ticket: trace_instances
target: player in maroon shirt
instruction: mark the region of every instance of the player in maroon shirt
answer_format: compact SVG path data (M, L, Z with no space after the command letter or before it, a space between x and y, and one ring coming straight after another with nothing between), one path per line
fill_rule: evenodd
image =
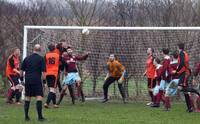
M160 82L161 91L162 89L165 94L166 88L168 85L170 81L170 62L169 49L167 48L163 48L162 53L164 58L162 63L163 67L161 75L162 79L161 84ZM165 109L163 110L168 111L171 106L170 104L170 100L169 97L164 96L165 102L164 104L165 108Z
M159 88L161 80L161 75L163 67L161 64L161 62L159 58L155 58L153 61L154 66L155 64L156 70L155 78L156 80L156 86L153 91L154 98L154 102L152 106L151 104L151 107L160 107L160 102L161 100L164 101L162 95L163 97L163 90L159 90ZM158 88L158 89L155 88L159 87ZM156 90L158 91L155 91Z
M168 98L176 94L177 92L179 80L179 75L175 73L173 74L172 72L176 70L178 66L178 52L174 52L173 54L172 61L170 63L170 80L171 80L167 87L166 88L165 95L165 99L166 101L170 99ZM169 106L170 108L170 105L168 102Z
M195 69L193 73L194 78L192 82L192 86L196 91L196 93L192 93L191 96L193 98L193 102L192 100L193 104L193 108L195 112L200 112L200 101L199 90L200 86L199 82L197 82L196 78L200 72L200 62L195 65Z
M160 69L157 69L156 74L157 72L157 77L158 85L160 86L159 91L158 95L157 93L155 100L156 98L156 101L154 105L151 107L159 107L160 105L160 103L161 99L164 103L165 109L163 110L168 111L171 105L170 106L170 101L169 97L167 97L164 95L165 93L166 88L170 81L170 62L169 49L167 48L163 48L162 53L164 58L162 63L162 67L160 67ZM157 67L158 68L158 65Z
M170 70L171 72L177 69L178 65L178 52L174 51L176 52L173 53L172 60L170 63ZM171 79L173 80L174 79L178 79L179 75L178 77L178 74L171 74Z
M72 103L75 104L75 99L74 92L73 88L74 90L74 84L76 84L78 88L78 92L79 91L81 92L82 100L83 102L84 100L84 96L81 86L81 81L80 77L78 73L77 65L77 61L79 61L86 60L88 56L89 53L86 54L81 56L77 55L73 55L73 51L71 47L68 47L67 50L67 52L64 52L62 56L63 60L62 58L62 62L65 70L65 76L64 81L63 79L64 85L62 91L60 95L60 98L57 104L58 105L59 105L63 98L65 94L65 92L67 88L68 87L70 94L70 95L72 99Z

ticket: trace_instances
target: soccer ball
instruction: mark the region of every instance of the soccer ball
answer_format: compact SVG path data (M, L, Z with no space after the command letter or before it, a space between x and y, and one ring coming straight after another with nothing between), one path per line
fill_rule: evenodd
M82 34L87 35L89 35L89 30L86 28L82 30Z

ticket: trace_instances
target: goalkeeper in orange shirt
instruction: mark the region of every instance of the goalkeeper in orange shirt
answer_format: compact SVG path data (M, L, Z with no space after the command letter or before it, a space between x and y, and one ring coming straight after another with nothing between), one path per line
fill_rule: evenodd
M105 80L103 87L104 94L104 98L102 102L104 103L108 101L108 89L110 85L116 81L118 81L118 87L121 95L123 99L123 102L126 103L126 98L124 90L122 83L124 82L124 78L125 78L127 74L124 67L120 62L116 60L114 54L111 54L109 58L109 62L108 60L107 65L108 72L106 77Z

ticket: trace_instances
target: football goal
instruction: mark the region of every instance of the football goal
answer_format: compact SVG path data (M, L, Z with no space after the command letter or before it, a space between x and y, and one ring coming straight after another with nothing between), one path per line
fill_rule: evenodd
M98 96L102 95L102 88L104 80L106 73L106 63L110 54L112 53L116 55L117 59L124 65L128 73L128 77L124 84L126 88L126 92L129 97L140 96L147 96L147 85L145 77L143 75L145 68L145 64L147 57L146 49L150 47L155 49L155 56L162 58L161 52L162 48L169 48L171 53L177 49L177 44L181 42L186 44L186 51L188 52L190 59L190 67L193 68L196 62L200 61L200 27L89 27L67 26L24 26L23 58L32 53L34 44L39 43L42 47L42 56L47 52L47 45L52 42L57 43L64 39L67 45L71 45L73 48L76 54L81 54L85 52L91 52L90 56L86 61L78 63L82 79L84 82L84 91L86 94L86 96ZM120 96L118 92L117 85L115 84L110 87L109 92L110 96Z

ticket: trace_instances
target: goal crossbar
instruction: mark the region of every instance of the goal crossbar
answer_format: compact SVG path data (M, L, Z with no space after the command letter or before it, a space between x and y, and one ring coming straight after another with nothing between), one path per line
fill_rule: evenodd
M62 30L62 29L65 30L63 29L79 30L87 28L87 29L92 30L200 30L200 27L108 27L102 26L98 27L94 26L36 26L30 25L26 25L25 24L24 29L47 29Z

